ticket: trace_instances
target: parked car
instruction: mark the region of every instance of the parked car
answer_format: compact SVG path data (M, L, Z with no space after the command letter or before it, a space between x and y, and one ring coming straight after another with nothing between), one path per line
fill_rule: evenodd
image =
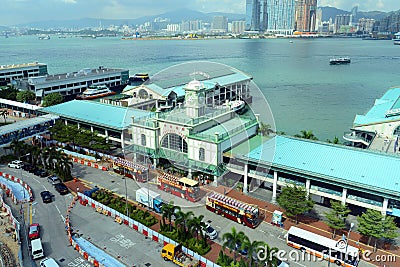
M290 265L289 264L278 259L278 265L276 266L281 267L289 267Z
M35 167L32 165L28 163L27 163L23 165L22 168L23 170L28 171L33 170Z
M203 230L202 229L203 233L204 234L210 238L212 240L216 239L218 235L217 231L208 223L205 223L205 226Z
M40 194L42 198L43 203L48 203L52 202L52 197L54 196L50 193L52 192L46 191L42 191Z
M13 161L9 163L8 162L8 167L10 168L14 168L19 169L23 167L23 165L24 165L22 161L18 160L15 160Z
M40 267L59 267L59 266L56 261L52 258L46 258L41 261L40 262Z
M42 177L47 177L49 174L47 171L39 168L35 170L34 173L36 175Z
M40 237L40 227L38 223L34 223L29 226L29 232L28 237L30 240L35 239Z
M60 183L56 184L54 186L57 192L58 192L62 195L68 194L69 192L68 188L64 185L66 184Z
M52 175L47 178L48 182L52 184L53 185L55 185L61 183L61 182L58 176L54 175Z

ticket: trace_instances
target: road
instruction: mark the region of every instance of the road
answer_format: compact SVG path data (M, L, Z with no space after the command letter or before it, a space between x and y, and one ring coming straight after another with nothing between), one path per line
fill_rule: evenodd
M257 240L266 242L269 246L276 247L283 251L286 251L286 255L291 266L314 267L328 266L328 261L308 260L308 253L304 259L300 252L287 246L284 237L286 231L280 228L276 227L264 222L255 229L251 229L242 225L215 214L205 209L203 200L198 203L191 203L182 199L174 197L170 194L161 191L153 184L148 185L139 183L131 179L126 179L126 186L127 190L125 190L125 179L121 176L115 173L102 171L89 167L75 164L73 170L74 176L81 178L87 181L93 186L95 185L107 188L122 196L127 193L129 199L135 200L135 191L142 186L148 187L152 190L160 193L164 201L168 202L173 199L175 205L181 206L184 211L193 211L196 216L204 215L205 221L210 220L212 226L218 231L218 238L214 241L222 245L222 237L224 233L231 232L232 227L235 227L237 231L243 231L252 241ZM372 266L366 262L362 261L359 265L361 267Z
M79 267L86 267L91 266L78 252L71 247L65 229L65 217L67 209L73 198L72 194L60 195L48 181L44 178L39 177L25 171L9 168L5 166L0 166L0 171L22 178L33 190L35 198L31 205L31 218L26 218L26 223L27 227L31 223L39 223L41 227L41 238L45 256L53 258L58 262L60 266ZM83 234L83 238L89 237L89 241L97 245L103 246L105 252L111 255L121 255L120 261L130 267L134 262L136 267L145 266L161 266L170 267L175 266L173 263L165 262L160 256L161 245L156 243L133 230L129 230L126 226L117 224L109 217L96 213L92 209L83 207L78 202L72 210L71 217L71 223L75 231ZM52 203L43 203L39 193L46 190L50 191L54 196ZM31 260L25 260L27 257L24 258L24 267L39 266L40 259L35 261Z

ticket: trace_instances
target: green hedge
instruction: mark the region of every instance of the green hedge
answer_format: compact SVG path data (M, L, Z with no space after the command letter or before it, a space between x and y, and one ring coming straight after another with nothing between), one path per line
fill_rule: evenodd
M92 198L97 201L123 214L126 214L126 202L125 198L117 196L113 192L106 190L102 189L92 194ZM128 203L128 213L130 218L141 223L146 226L149 227L158 223L158 219L149 212L141 210L142 209L137 209L137 206L129 202Z

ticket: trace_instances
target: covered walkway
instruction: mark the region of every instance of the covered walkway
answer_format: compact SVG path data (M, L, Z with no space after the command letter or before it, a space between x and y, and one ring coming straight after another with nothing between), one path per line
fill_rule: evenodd
M41 116L25 120L17 121L17 122L0 127L0 147L4 147L10 144L14 140L23 140L36 135L44 133L48 131L49 127L51 127L60 116L49 114Z

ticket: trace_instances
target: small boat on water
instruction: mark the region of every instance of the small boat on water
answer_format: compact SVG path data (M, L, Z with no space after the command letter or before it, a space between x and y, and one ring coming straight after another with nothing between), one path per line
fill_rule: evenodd
M347 64L351 63L351 59L348 57L333 57L335 58L331 58L329 62L331 64L329 65L334 65Z
M48 35L42 35L37 37L39 38L37 39L42 40L50 40L50 36Z
M241 100L234 100L227 103L227 104L230 108L236 112L237 111L239 111L245 107L245 101Z
M117 93L113 91L108 88L107 86L103 85L91 85L80 95L77 96L76 99L89 100L116 94Z
M400 32L399 32L395 34L394 33L393 44L396 45L400 45Z
M143 82L149 79L149 75L146 73L136 73L132 78L131 76L133 82L134 81L143 81Z

